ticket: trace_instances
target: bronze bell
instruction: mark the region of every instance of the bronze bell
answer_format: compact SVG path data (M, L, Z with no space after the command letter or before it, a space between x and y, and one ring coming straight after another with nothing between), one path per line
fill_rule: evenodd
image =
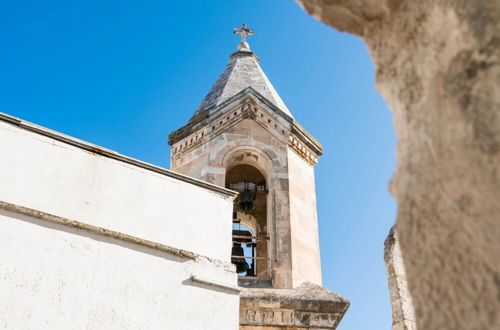
M244 258L231 258L231 262L236 265L236 271L237 273L241 273L246 271L250 268L248 264ZM243 248L240 243L233 243L232 252L232 256L243 257L244 257L244 252Z
M249 213L253 212L256 208L253 195L251 191L249 189L245 189L241 194L240 198L237 205L238 205L238 209L242 212Z

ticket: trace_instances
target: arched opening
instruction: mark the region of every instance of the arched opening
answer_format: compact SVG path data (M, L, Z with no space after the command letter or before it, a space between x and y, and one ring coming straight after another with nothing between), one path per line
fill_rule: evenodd
M237 271L239 275L244 277L269 278L268 232L267 231L267 191L266 180L264 176L259 170L252 166L247 164L239 164L228 169L226 175L225 184L227 188L238 191L239 195L235 201L233 209L233 233L232 262L238 267Z

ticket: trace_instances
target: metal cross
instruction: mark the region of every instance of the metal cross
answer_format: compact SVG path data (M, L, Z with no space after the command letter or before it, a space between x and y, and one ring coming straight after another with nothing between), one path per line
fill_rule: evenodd
M241 42L246 42L246 39L247 35L254 35L254 32L246 27L246 24L242 24L242 27L240 28L234 28L233 33L242 35L241 36Z

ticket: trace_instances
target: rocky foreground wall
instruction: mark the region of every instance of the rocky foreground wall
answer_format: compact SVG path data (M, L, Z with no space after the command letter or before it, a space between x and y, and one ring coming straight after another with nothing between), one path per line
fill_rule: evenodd
M387 0L297 0L307 12L338 30L358 35L366 42L376 66L377 87L393 111L398 140L398 158L397 169L390 186L391 192L398 203L398 216L395 228L401 248L408 284L415 308L417 329L500 329L500 1L423 0L419 1Z

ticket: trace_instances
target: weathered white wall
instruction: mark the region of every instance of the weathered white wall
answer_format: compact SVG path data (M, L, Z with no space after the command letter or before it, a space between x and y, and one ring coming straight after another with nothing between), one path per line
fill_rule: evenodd
M95 154L39 134L22 129L4 122L0 122L0 200L132 235L172 246L222 260L230 261L231 231L232 202L230 198L189 183L135 166Z
M235 286L237 278L230 263L232 197L228 194L197 185L121 161L102 156L0 120L0 201L18 205L170 246L187 250L206 256L193 259L176 256L160 250L37 218L0 208L0 327L10 329L237 329L239 304L238 291L194 282L189 278L194 275L228 286Z
M228 283L234 282L234 275L223 268L208 264L203 264L158 252L152 249L101 237L72 229L68 230L64 227L48 225L43 221L0 210L0 306L0 328L9 329L238 329L239 298L236 292L217 290L194 283L188 279L191 273L204 275L205 277Z

